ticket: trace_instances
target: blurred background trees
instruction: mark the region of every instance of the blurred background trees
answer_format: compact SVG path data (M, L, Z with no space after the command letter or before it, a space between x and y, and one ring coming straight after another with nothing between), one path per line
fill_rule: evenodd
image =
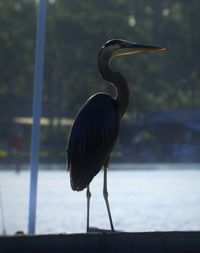
M97 63L98 52L103 43L112 38L121 38L141 43L156 44L167 48L167 52L158 54L148 53L113 60L113 67L123 73L129 82L130 92L130 105L123 124L133 124L146 115L159 109L176 109L181 108L198 109L200 105L200 83L199 60L200 51L199 42L199 33L200 21L199 17L200 1L196 0L165 0L160 2L153 0L89 0L83 1L49 0L47 12L46 37L45 65L43 99L43 116L49 120L48 126L43 126L41 138L42 142L42 149L49 154L55 154L63 156L69 129L61 123L61 118L73 119L81 106L88 97L99 91L105 91L113 94L112 87L104 82L98 74ZM17 134L22 139L24 150L29 153L30 137L30 125L15 122L15 118L20 117L32 117L32 104L34 65L34 58L37 6L37 1L31 0L0 0L0 151L0 157L12 157L11 145L13 136Z

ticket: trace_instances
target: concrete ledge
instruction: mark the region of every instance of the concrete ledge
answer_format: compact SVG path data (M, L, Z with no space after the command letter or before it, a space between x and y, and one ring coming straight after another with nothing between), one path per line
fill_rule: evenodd
M0 236L0 253L30 253L34 252L41 253L51 252L58 253L87 253L85 252L100 253L138 253L200 253L200 231L195 232L153 232L131 233L120 232L112 233L100 233L78 234L45 235L27 236Z

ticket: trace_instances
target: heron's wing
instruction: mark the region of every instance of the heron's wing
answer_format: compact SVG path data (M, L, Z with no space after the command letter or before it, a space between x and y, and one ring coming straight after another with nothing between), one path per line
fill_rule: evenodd
M82 108L78 114L72 127L68 143L67 151L68 161L68 168L70 172L71 182L72 189L77 190L81 190L88 186L92 179L97 174L104 164L109 157L113 149L115 143L118 137L119 127L119 122L118 107L116 101L112 99L112 98L105 94L97 94L88 100Z

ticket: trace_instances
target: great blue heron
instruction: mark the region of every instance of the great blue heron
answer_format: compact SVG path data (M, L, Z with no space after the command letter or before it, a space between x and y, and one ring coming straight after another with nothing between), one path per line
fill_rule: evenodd
M152 50L157 51L164 50L164 48L133 43L120 39L112 39L105 43L105 44L101 49L98 56L98 65L99 71L103 79L114 85L116 89L116 97L114 98L105 93L98 93L89 98L79 111L76 117L69 136L67 148L68 170L70 174L71 188L76 191L80 191L86 188L87 204L87 233L89 230L89 214L91 193L89 187L90 182L104 166L104 175L103 194L105 201L110 222L111 230L114 231L114 229L108 200L107 181L107 172L110 156L118 137L120 121L127 109L129 101L129 90L128 85L124 77L119 73L112 70L110 66L111 59L115 56L127 55Z

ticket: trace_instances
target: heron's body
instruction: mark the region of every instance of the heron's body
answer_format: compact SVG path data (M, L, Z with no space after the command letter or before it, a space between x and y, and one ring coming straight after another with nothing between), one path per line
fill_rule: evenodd
M70 171L70 176L72 189L78 191L82 190L88 186L94 177L101 169L107 161L113 149L115 144L118 137L119 129L119 115L118 104L115 99L111 98L108 94L102 93L98 93L90 98L83 106L79 112L76 118L72 128L68 144L68 168Z
M98 172L104 167L104 181L103 192L111 226L112 232L114 229L108 200L107 181L107 171L110 155L118 138L120 121L127 109L129 101L129 92L128 85L124 77L118 72L112 71L110 64L112 57L141 52L147 50L163 50L163 48L132 43L124 40L115 39L107 42L101 49L98 56L98 65L99 71L103 79L114 85L116 89L116 97L112 98L108 94L102 93L98 93L87 100L77 115L70 133L67 147L68 169L70 174L71 186L73 190L80 191L87 187L87 231L89 231L89 211L91 194L89 188L89 184Z

